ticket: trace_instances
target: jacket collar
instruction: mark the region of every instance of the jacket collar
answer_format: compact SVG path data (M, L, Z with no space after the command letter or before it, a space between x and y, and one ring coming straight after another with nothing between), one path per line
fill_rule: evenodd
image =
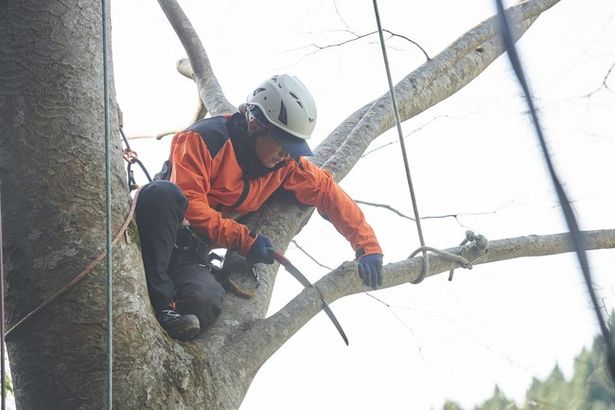
M248 131L247 121L244 114L237 112L230 117L228 124L230 137L238 162L247 178L254 179L267 174L285 166L285 162L278 164L273 168L268 168L262 165L258 159L254 146L254 140Z

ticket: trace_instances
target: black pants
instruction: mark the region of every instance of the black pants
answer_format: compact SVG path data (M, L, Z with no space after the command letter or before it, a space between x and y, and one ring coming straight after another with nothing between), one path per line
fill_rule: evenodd
M175 247L177 237L187 206L187 199L176 185L167 181L154 181L144 186L140 192L135 212L140 237L141 247L150 300L156 312L166 309L173 301L179 314L194 314L199 318L202 329L211 324L221 313L224 290L207 267L194 263L182 261Z

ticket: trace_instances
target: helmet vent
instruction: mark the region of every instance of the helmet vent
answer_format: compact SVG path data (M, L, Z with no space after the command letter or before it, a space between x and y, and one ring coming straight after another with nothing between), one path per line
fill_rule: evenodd
M288 125L287 114L287 112L285 106L283 102L281 102L280 111L278 116L278 120L285 125Z
M280 89L283 88L279 81L277 74L275 77L274 75L271 79Z
M266 91L266 89L261 87L262 88L257 88L255 91L254 89L253 96L255 96L259 93L265 91Z
M298 96L291 91L289 91L289 95L294 98L298 105L302 108L304 108L303 105Z

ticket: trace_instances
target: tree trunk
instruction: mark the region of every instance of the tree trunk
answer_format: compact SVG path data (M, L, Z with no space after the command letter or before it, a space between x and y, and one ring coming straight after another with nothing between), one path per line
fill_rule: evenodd
M0 10L0 174L2 189L6 263L7 321L9 327L63 287L105 248L103 77L100 1L82 2L80 8L60 2L20 1L4 2ZM15 330L7 341L18 407L27 409L96 407L105 400L106 356L106 275L103 262L73 289ZM150 312L138 248L124 242L114 250L115 400L119 407L132 403L146 403L149 398L172 398L181 388L182 366L172 366L164 352L181 350L162 335ZM130 201L127 190L117 130L116 108L111 110L113 159L112 164L113 226L116 232L126 217ZM175 385L161 381L176 378Z

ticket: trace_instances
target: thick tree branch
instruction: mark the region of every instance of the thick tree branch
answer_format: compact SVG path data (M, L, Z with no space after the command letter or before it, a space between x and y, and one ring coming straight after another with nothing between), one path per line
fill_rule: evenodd
M321 310L319 296L312 289L305 289L279 311L269 318L256 321L239 343L249 343L243 348L250 348L258 357L254 371L289 338ZM470 260L483 256L475 264L482 264L524 257L547 256L575 251L567 233L540 236L534 235L491 241L487 254L470 249L463 256ZM319 280L316 284L328 304L342 297L371 290L364 286L358 275L356 262L346 262ZM397 286L415 280L422 272L422 256L410 259L388 264L383 267L383 288ZM615 248L615 229L610 230L584 231L588 250L607 249ZM432 276L458 268L455 263L437 255L430 255L429 271L426 276ZM446 250L451 253L460 253L463 248L455 247Z
M193 69L188 59L183 58L177 61L176 66L178 72L187 78L196 81ZM205 117L208 111L203 102L201 98L199 98L197 108L193 117L193 123Z
M213 115L218 115L229 112L235 112L236 108L227 100L215 76L207 55L203 46L191 23L181 8L175 0L158 0L160 5L176 33L188 55L197 85L200 97L208 111Z

